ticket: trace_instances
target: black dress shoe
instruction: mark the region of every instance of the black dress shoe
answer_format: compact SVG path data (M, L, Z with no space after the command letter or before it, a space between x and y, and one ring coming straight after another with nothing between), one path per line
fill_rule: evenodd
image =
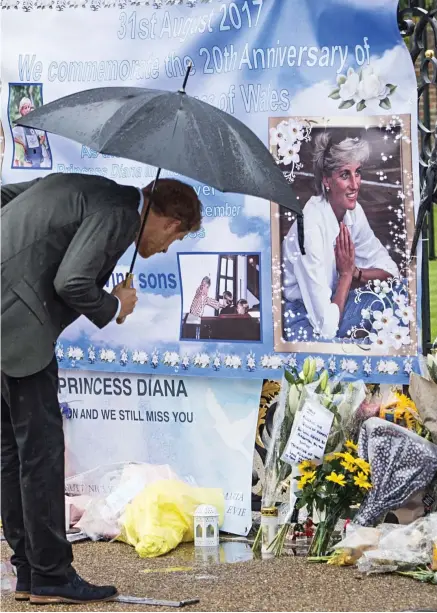
M15 601L27 601L30 599L31 585L31 572L30 567L22 567L17 569L17 581L15 591Z
M118 593L114 586L96 586L85 581L74 571L67 578L66 583L59 585L46 585L38 586L32 585L30 600L30 604L39 604L43 605L52 604L74 604L100 602L110 600L116 597Z

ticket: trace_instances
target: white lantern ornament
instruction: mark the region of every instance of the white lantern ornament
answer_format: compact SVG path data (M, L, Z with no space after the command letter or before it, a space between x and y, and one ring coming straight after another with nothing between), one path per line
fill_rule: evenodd
M219 519L219 515L215 507L206 504L198 506L194 514L194 539L196 547L219 547L219 528L218 523Z

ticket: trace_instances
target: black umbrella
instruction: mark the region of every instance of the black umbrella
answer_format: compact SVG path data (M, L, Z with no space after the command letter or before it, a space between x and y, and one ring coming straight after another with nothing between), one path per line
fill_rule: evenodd
M204 183L220 191L251 195L273 201L297 214L299 227L299 243L303 253L303 239L302 208L274 159L262 141L243 123L227 113L186 94L184 90L192 67L188 67L182 89L177 92L129 87L109 87L86 90L54 101L17 120L17 124L70 138L99 152L145 163L159 168L152 191L163 168ZM137 254L136 248L129 275L133 270ZM147 219L147 211L140 232L141 236Z

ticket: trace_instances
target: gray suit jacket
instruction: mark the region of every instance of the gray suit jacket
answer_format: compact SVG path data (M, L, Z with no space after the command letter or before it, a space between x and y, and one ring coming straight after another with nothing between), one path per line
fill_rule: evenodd
M1 370L11 377L27 376L40 371L52 360L57 338L65 328L82 314L86 316L101 329L113 319L118 307L117 299L102 289L120 257L133 242L140 225L140 217L138 213L139 197L137 188L122 186L103 177L73 174L52 174L39 180L2 187L1 230L1 275L2 279L1 312L2 341Z

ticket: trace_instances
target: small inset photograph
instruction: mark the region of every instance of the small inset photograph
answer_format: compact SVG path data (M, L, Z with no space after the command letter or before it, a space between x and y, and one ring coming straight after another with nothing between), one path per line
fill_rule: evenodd
M260 253L234 253L187 253L178 255L178 259L182 292L182 308L180 340L202 341L261 342L261 296Z
M47 134L46 132L39 130L22 126L15 125L16 121L24 117L35 109L43 105L43 85L36 83L21 83L17 84L9 84L9 93L8 112L9 120L13 141L13 151L12 168L29 169L45 169L50 170L52 167L52 156Z

